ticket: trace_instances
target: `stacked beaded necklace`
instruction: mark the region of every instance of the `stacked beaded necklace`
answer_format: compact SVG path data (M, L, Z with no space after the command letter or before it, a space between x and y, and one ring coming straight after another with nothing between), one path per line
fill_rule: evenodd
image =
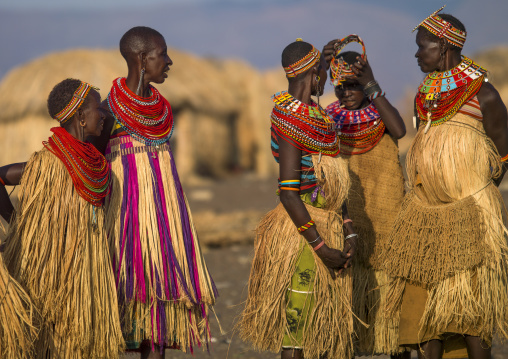
M436 126L445 122L454 116L463 104L476 95L486 77L486 70L467 57L463 56L462 62L452 69L442 72L433 72L428 74L418 89L416 97L416 106L418 117L423 123L426 123L425 132L432 126Z
M272 129L280 136L293 142L298 149L313 154L317 153L334 156L339 152L338 139L334 127L334 122L319 105L314 103L307 105L296 99L286 91L282 91L272 96L275 105L271 115Z
M382 137L385 131L385 126L375 105L371 102L367 107L356 110L348 110L341 106L340 102L336 101L326 108L327 113L332 117L335 122L340 141L347 146L355 149L351 151L344 148L341 149L341 153L349 155L365 153L374 147Z
M146 145L159 145L168 141L172 134L173 128L173 118L170 104L154 87L150 86L151 96L146 98L138 96L131 91L126 85L125 78L118 78L114 82L107 99L108 105L111 111L123 129L132 137Z
M61 127L55 127L50 130L55 134L42 144L51 152L62 161L70 175L75 188L79 195L94 206L99 207L102 205L104 197L108 194L109 190L110 175L109 166L104 156L92 145L78 140Z

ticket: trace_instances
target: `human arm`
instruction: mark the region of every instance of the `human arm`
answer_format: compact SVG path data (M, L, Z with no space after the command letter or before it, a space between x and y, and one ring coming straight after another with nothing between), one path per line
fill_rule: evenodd
M405 136L406 132L406 128L404 122L397 109L389 102L385 96L378 96L373 101L390 135L395 139L399 139ZM365 87L367 85L376 82L373 73L372 69L366 58L364 60L360 55L352 66L352 70L355 74L355 77L360 84Z
M14 212L14 208L8 194L5 186L7 185L14 186L20 183L24 168L25 168L26 162L22 163L17 163L4 166L0 168L0 215L8 222L9 222Z
M284 139L278 137L279 149L279 159L280 181L286 181L300 179L301 165L301 151ZM309 222L311 218L297 191L280 190L280 200L296 227L299 227ZM332 277L335 278L334 270L339 270L344 266L348 257L341 251L329 247L325 244L315 251L318 256L328 268ZM313 248L321 244L322 239L315 241L319 236L318 228L313 226L301 233Z
M498 92L490 82L484 82L477 95L483 117L483 123L484 129L488 137L490 137L502 158L508 154L508 115L507 110ZM502 173L495 181L496 185L500 184L508 167L508 163L504 162L502 168Z

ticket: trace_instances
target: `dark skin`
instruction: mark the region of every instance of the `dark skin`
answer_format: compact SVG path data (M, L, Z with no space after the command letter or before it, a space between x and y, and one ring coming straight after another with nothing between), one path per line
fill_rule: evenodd
M336 96L342 105L348 110L356 110L364 108L369 105L369 101L363 91L364 86L370 82L375 80L372 69L366 58L358 56L355 63L351 66L355 76L349 78L340 85L335 87L335 92ZM405 136L406 130L404 122L397 109L391 105L384 95L373 100L386 127L388 133L395 139L399 139ZM339 40L332 40L323 48L323 55L329 66L334 54L334 45ZM411 355L409 351L399 354L391 355L391 358L406 359L410 359Z
M100 96L98 92L92 89L81 107L76 112L72 118L68 120L65 126L66 131L74 137L83 142L87 137L99 135L103 129L105 114L100 108ZM19 185L26 162L7 165L0 168L0 177L6 185L13 186ZM7 193L5 186L0 184L0 214L5 220L9 222L14 212L14 208Z
M146 39L146 43L145 50L130 54L126 60L128 68L128 73L126 79L126 85L132 92L142 97L148 97L151 95L149 87L150 83L162 84L167 77L167 73L173 63L167 52L167 46L165 40L162 36L153 36ZM102 107L107 113L104 129L100 137L97 137L93 144L104 155L115 120L110 111L106 100L102 103ZM141 358L158 359L165 358L164 351L161 355L159 346L156 344L153 352L150 341L144 341L140 347ZM141 69L145 69L140 90L137 92L141 76Z
M155 36L146 40L146 50L131 54L126 60L128 68L128 73L126 79L126 85L132 92L136 93L141 75L141 71L144 67L145 71L143 78L141 88L137 95L143 97L147 97L151 96L149 88L150 83L160 84L164 82L173 63L167 52L167 46L165 40L162 36ZM104 129L100 137L93 140L93 145L104 155L114 123L114 118L110 111L106 100L102 103L102 107L107 113Z
M497 91L490 83L484 82L477 95L483 117L483 125L487 136L491 138L501 156L508 154L508 114L506 108ZM416 38L416 42L418 49L415 55L422 72L427 73L435 71L446 71L456 66L462 61L460 49L456 48L451 45L444 39L439 39L431 37L426 29L419 28ZM486 345L479 337L467 336L465 338L469 358L474 359L491 359L491 348ZM421 345L427 359L438 359L442 358L443 344L441 340L432 340ZM504 165L501 177L496 180L497 185L500 183L506 171L506 167ZM424 358L423 353L419 352L419 358Z
M324 58L319 62L305 73L304 73L289 82L288 91L292 96L306 104L311 104L311 95L322 95L326 79L326 74ZM346 240L343 251L331 248L325 244L318 249L316 253L329 270L331 277L336 278L335 270L340 274L346 268L351 266L353 257L356 249L356 237ZM289 142L279 137L278 139L279 147L279 173L281 181L299 179L301 167L301 158L304 153ZM308 212L298 193L294 191L288 191L282 190L280 196L280 200L296 227L298 227L310 221L311 217ZM284 349L281 354L281 359L294 358L299 359L303 358L302 350L290 349ZM316 226L312 226L307 230L302 233L307 242L311 242L317 239L320 235ZM345 235L354 233L352 224L349 222L344 225L344 231ZM347 209L345 205L343 207L343 218L348 219ZM311 244L313 248L322 242L321 239ZM319 75L319 81L316 80Z
M492 84L484 81L477 95L483 117L482 123L487 136L492 140L502 158L508 153L508 112L498 92ZM428 36L428 31L423 28L419 28L416 38L416 42L418 49L414 56L418 59L418 63L423 73L429 73L435 71L446 71L456 66L462 61L460 49L455 48L444 39L434 40ZM496 185L500 184L508 167L505 163L500 177L495 180Z

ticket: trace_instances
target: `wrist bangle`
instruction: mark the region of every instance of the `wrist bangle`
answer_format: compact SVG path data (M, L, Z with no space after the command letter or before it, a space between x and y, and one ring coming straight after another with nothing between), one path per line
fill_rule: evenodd
M364 90L370 87L374 86L378 84L376 80L373 80L369 82L364 86Z
M379 92L381 93L382 91L379 85L379 84L376 83L376 84L368 88L364 88L364 92L367 97L371 96L372 95L377 92Z
M302 233L311 227L315 225L315 222L312 220L310 220L310 221L303 225L299 227L297 227L298 232Z
M316 239L310 242L307 242L309 245L316 242L320 239L320 237L319 235Z
M348 218L349 219L345 219L343 222L343 224L349 223L353 223L353 221L352 220Z
M326 243L323 241L314 247L313 248L314 251L316 251L324 245Z
M355 237L358 237L358 234L354 233L353 234L349 234L349 235L345 237L345 240Z
M383 91L381 92L375 92L368 97L371 103L374 100L379 97L383 97L385 96L385 92Z

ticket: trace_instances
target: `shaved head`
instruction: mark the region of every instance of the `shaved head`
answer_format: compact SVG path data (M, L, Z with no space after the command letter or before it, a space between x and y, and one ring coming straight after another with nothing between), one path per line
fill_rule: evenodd
M158 37L163 38L163 36L157 31L151 28L143 26L139 26L130 29L123 35L120 41L120 52L128 63L131 59L139 54L139 53L144 52L146 53L152 50L153 39L158 38Z
M309 43L302 41L296 41L286 46L282 53L281 62L283 67L286 67L295 63L305 57L312 50L313 46Z

